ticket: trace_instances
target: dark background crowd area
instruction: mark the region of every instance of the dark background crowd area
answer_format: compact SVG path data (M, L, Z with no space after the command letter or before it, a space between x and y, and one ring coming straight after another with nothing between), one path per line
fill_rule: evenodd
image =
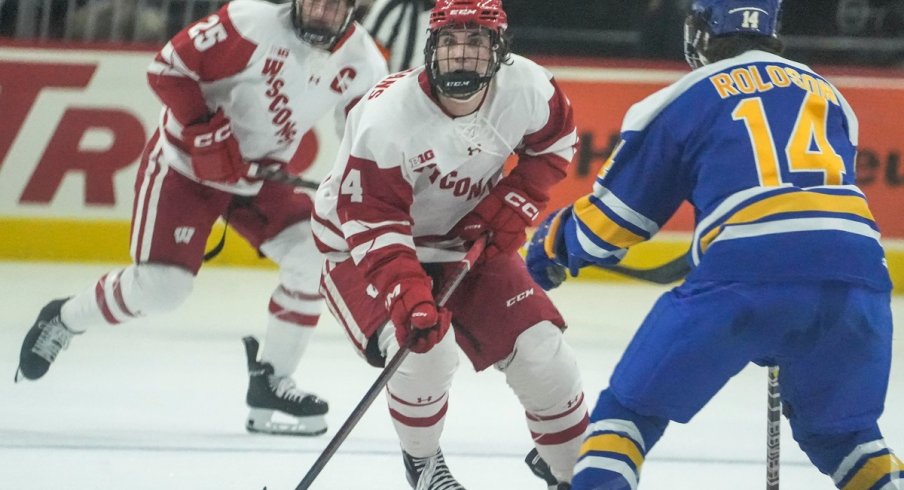
M615 58L637 58L659 60L681 60L683 47L682 30L683 16L691 0L505 0L504 5L508 13L515 51L525 54ZM0 37L41 40L134 42L160 44L189 22L217 9L226 0L0 0ZM787 56L808 63L904 67L904 0L784 0L781 32L785 40Z
M675 60L683 60L683 19L691 0L510 0L505 3L516 44L520 50L530 53ZM887 66L904 64L904 0L784 0L781 21L781 31L789 57L808 63L834 63Z

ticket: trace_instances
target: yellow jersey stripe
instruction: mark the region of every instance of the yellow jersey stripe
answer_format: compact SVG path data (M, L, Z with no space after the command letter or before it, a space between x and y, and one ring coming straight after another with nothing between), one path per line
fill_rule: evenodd
M558 235L564 213L572 211L568 209L559 212L553 219L550 224L550 226L544 242L544 249L548 258L552 260L556 260L556 255L554 247L555 245L555 239Z
M890 453L871 458L860 468L854 476L843 488L843 490L867 490L877 483L881 478L892 473L904 471L904 463L893 454Z
M776 214L814 211L844 213L853 214L874 221L873 217L864 198L859 196L843 195L834 195L802 191L781 194L755 202L738 211L721 225L714 228L705 234L700 241L701 250L705 250L726 225L752 222Z
M623 227L611 219L590 200L590 196L585 196L575 202L573 209L575 216L589 228L594 234L598 238L615 247L624 249L641 242L645 240L645 238Z
M617 434L609 433L605 433L588 437L581 446L579 454L582 456L592 451L612 452L626 455L633 463L638 474L644 461L644 458L637 446L631 439Z

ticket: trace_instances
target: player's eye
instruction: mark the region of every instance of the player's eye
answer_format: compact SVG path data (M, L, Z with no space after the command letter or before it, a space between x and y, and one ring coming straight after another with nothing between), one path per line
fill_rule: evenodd
M489 40L484 35L476 34L469 36L468 41L469 46L476 47L489 47Z

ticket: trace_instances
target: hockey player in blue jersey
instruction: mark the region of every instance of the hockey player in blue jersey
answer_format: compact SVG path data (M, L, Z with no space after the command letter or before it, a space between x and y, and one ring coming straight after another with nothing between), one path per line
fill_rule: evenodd
M796 439L815 466L845 490L902 489L904 466L887 445L876 423L884 405L891 359L890 281L878 229L862 192L855 184L854 166L858 133L857 117L838 90L810 68L779 56L782 45L777 36L779 0L694 0L686 21L685 36L691 73L633 106L624 117L620 142L598 175L591 193L548 217L532 240L526 261L534 279L547 290L560 284L566 268L573 276L584 265L617 263L629 247L654 235L686 199L696 212L691 257L693 268L685 283L662 296L640 326L595 405L572 483L574 490L636 489L643 461L671 421L686 423L748 362L779 366L783 405Z

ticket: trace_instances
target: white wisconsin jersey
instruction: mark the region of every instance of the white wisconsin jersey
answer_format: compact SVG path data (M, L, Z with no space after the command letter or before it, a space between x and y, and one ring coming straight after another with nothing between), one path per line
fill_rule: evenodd
M573 156L577 139L568 102L545 69L523 57L512 55L510 64L504 64L494 78L479 110L468 116L452 117L444 111L433 96L423 67L392 75L376 85L367 96L350 114L335 166L318 190L315 203L314 231L322 250L333 254L332 258L340 260L351 252L357 263L368 251L391 245L417 246L418 256L423 261L457 260L461 252L448 252L461 244L446 236L457 222L477 205L501 177L506 159L514 152L519 156L519 166L526 160L542 160L564 176L564 169ZM374 227L387 229L362 247L357 247L355 236L368 229L367 237L373 235Z
M355 23L331 51L318 49L300 40L292 26L292 3L277 5L262 1L236 0L182 32L167 44L149 69L149 75L189 78L198 84L209 114L222 109L228 117L244 158L248 162L290 162L298 151L302 137L323 116L333 109L337 122L337 133L341 135L346 113L354 103L387 73L385 60L374 42L364 29ZM196 180L181 140L182 126L169 107L165 107L161 119L163 155L166 162L181 173ZM252 179L229 185L204 182L208 185L239 194L253 194L262 184Z

